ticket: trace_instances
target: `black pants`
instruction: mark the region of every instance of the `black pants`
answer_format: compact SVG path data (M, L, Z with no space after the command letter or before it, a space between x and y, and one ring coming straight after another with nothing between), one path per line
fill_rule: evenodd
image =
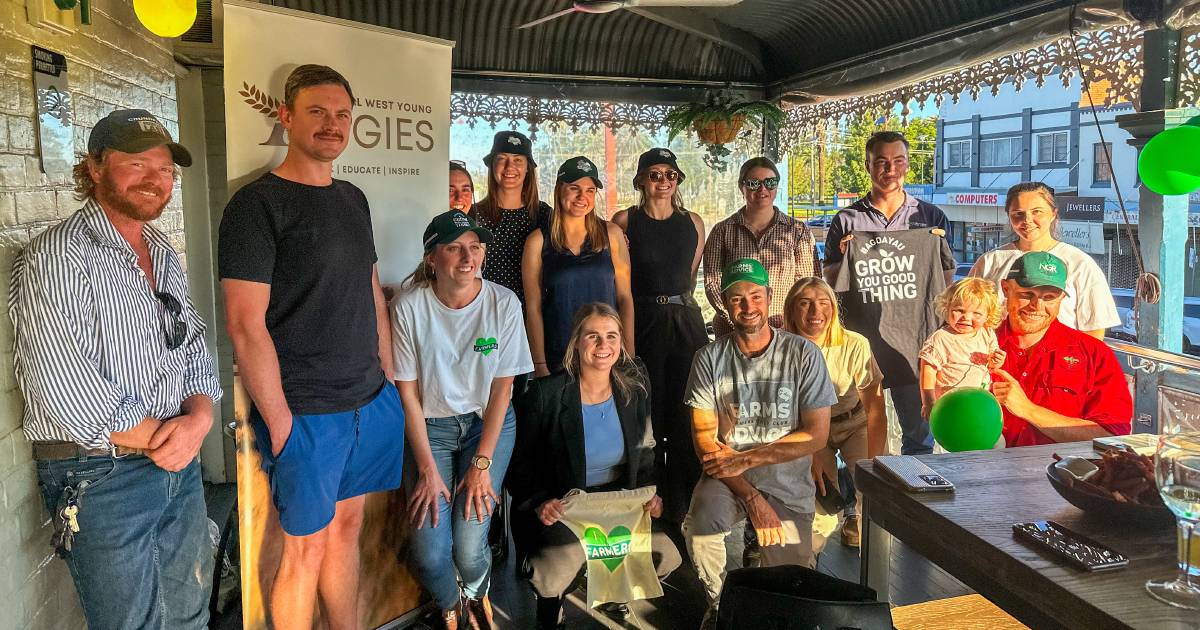
M693 446L691 412L683 399L695 352L709 342L699 308L693 305L659 304L636 301L635 306L635 341L637 353L646 366L650 381L652 421L655 441L655 468L658 491L664 502L664 518L677 524L682 522L690 504L691 494L702 470Z

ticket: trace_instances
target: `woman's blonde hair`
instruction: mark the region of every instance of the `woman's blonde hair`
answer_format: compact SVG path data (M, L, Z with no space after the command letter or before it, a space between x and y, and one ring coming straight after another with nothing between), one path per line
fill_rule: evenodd
M800 279L790 288L784 302L783 315L785 330L796 334L801 334L796 307L801 295L806 289L815 288L830 299L832 307L832 314L824 338L817 344L822 347L828 347L840 345L845 342L846 332L840 320L840 311L837 297L830 285L821 278L813 276Z
M564 368L574 381L578 381L580 373L580 363L576 347L583 332L583 324L591 317L595 316L608 318L615 322L619 333L623 335L623 324L617 311L609 303L593 302L580 307L574 316L572 330L564 355L563 362ZM630 400L635 391L639 390L644 394L648 393L643 376L632 356L628 354L623 343L619 343L619 355L611 373L611 380L624 400Z
M565 210L562 200L562 193L571 183L557 182L554 191L554 205L549 224L551 245L558 251L564 251L568 250L566 239L564 222L562 216ZM600 251L609 247L609 242L606 222L598 216L595 206L584 218L586 229L586 239L593 251Z
M991 329L997 328L1002 320L1002 313L998 295L994 282L979 277L968 277L954 283L935 299L935 306L938 316L945 320L950 309L959 304L975 304L982 308L987 314L985 325Z
M418 265L415 270L402 280L401 286L405 288L424 287L433 285L435 281L435 273L429 258L433 251L432 249L428 252L423 254Z
M643 209L646 207L648 198L645 189L648 182L648 174L650 170L649 167L636 174L633 181L636 189L638 190L639 196L637 207ZM671 199L671 204L674 212L684 214L688 212L685 207L678 186L684 180L680 179L676 181L676 187Z

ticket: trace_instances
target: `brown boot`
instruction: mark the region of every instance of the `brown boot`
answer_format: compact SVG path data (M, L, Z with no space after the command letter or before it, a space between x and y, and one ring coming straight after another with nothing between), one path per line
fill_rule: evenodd
M860 547L860 521L858 515L853 515L846 518L841 529L841 541L843 545L852 548L856 548Z
M467 609L466 616L469 622L471 630L495 630L492 608L488 596L486 595L478 599L472 598L466 598L465 607Z
M458 606L453 608L448 610L443 610L440 617L442 622L442 628L445 630L459 630L460 610Z

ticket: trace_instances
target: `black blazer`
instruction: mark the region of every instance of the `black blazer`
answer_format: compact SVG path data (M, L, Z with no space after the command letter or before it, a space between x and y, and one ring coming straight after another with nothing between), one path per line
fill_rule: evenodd
M527 391L517 402L517 432L513 454L506 478L508 488L516 510L534 510L543 502L552 498L560 498L573 488L586 488L586 470L582 404L578 382L563 371L553 375L531 381ZM628 490L654 484L654 443L648 394L636 389L627 401L614 384L613 392L625 443L626 467L623 486Z

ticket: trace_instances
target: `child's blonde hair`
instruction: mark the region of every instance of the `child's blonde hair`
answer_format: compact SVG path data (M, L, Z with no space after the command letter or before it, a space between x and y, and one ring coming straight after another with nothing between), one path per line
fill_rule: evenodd
M958 281L948 287L935 301L936 312L943 320L947 317L948 311L956 304L977 304L987 313L986 326L991 329L997 328L1002 320L1002 313L995 285L992 281L976 277L969 277Z

